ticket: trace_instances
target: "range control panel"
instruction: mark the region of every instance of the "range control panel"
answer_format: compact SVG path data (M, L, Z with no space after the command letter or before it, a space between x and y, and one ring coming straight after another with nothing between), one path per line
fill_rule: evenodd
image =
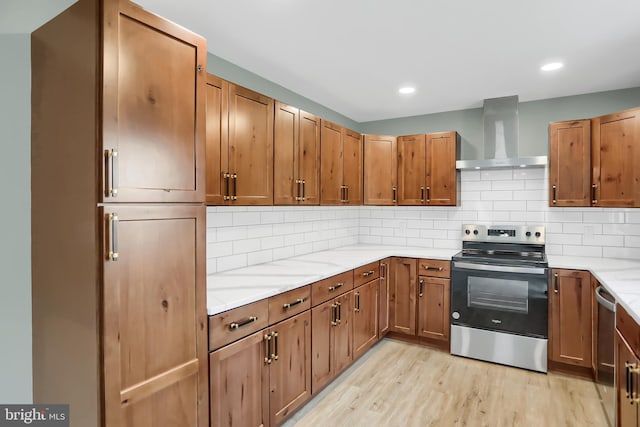
M462 241L492 242L514 243L537 244L545 245L545 230L544 226L532 226L528 225L524 226L506 225L502 226L476 225L467 224L462 226Z

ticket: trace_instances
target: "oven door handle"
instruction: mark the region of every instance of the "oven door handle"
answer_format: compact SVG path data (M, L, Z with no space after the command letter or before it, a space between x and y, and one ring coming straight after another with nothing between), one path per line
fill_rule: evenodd
M603 290L602 286L598 286L595 291L595 295L597 300L599 304L606 308L608 310L615 313L616 312L616 308L615 303L613 303L604 298L601 294Z
M454 262L453 265L454 268L459 268L471 270L488 271L498 272L515 273L537 275L545 275L547 272L547 268L527 267L507 266L479 264L464 262Z

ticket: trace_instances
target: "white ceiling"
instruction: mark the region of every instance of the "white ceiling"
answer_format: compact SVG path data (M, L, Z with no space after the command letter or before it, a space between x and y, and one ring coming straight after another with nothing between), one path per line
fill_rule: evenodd
M204 36L208 43L208 51L359 122L423 114L482 106L482 99L518 94L522 101L640 86L640 0L541 0L524 2L511 0L230 0L135 0L142 6ZM545 74L538 69L542 64L553 59L563 60L564 69ZM406 83L414 84L418 91L411 97L397 95L397 88Z

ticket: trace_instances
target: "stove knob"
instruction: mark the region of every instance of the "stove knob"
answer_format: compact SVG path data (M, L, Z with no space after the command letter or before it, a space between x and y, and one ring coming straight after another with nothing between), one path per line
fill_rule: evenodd
M531 232L528 231L525 233L526 237L530 237L531 236Z
M536 238L538 238L542 235L541 234L540 232L536 232L535 235Z
M474 230L473 233L474 235L478 235L478 230Z
M459 318L461 317L459 312L455 311L452 314L452 318L455 320L461 319Z
M469 229L466 229L465 232L466 235L469 235L471 233Z

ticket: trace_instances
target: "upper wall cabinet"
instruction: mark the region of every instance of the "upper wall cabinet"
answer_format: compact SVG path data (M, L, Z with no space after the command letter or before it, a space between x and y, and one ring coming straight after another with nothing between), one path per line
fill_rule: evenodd
M640 108L637 108L592 119L592 160L593 164L592 191L592 204L596 206L610 207L617 206L640 206L640 142Z
M458 138L457 132L451 131L422 135L398 136L398 205L429 205L452 206L457 204L457 173L455 165L457 152Z
M640 107L588 120L552 123L550 127L549 186L549 206L558 206L640 207L640 147Z
M361 135L325 120L321 120L321 193L320 204L325 205L362 205L362 146Z
M274 205L289 205L304 204L315 205L319 204L320 194L320 118L293 107L276 101L275 111L274 140Z
M105 2L103 46L104 61L102 73L102 157L101 165L103 189L101 198L104 203L127 202L200 202L204 194L204 172L200 166L205 154L202 142L205 126L204 96L206 49L203 39L154 15L145 13L140 7L128 2Z
M549 128L549 164L550 206L588 206L592 203L590 197L591 169L590 141L591 127L590 120L571 121L552 123Z
M396 204L397 198L397 144L396 137L392 136L364 135L364 205L392 205Z
M273 205L273 139L274 101L270 98L245 88L209 76L207 91L207 204L259 205Z

